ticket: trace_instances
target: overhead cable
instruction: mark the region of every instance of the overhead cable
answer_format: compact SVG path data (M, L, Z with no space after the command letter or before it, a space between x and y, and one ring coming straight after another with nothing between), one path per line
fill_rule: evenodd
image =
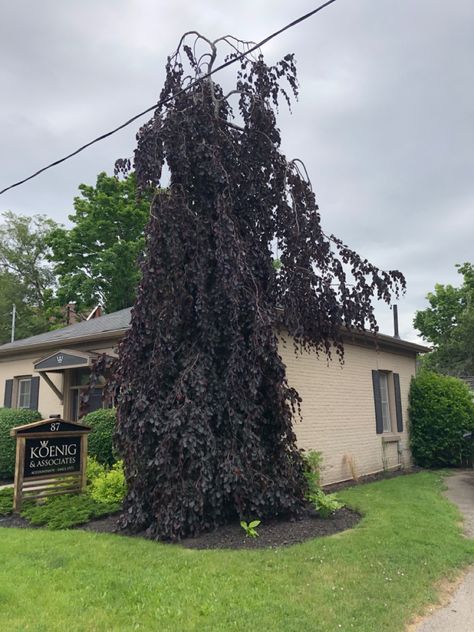
M27 177L6 187L0 191L0 196L9 190L19 186L36 177L45 171L50 169L66 161L80 153L89 147L109 137L128 126L135 121L146 114L168 103L178 96L191 89L217 72L239 61L254 51L260 48L273 39L287 30L311 17L337 0L329 0L313 10L298 18L288 24L265 38L244 52L214 68L209 72L203 75L188 85L179 92L156 103L137 114L115 128L97 137L65 156L43 167Z

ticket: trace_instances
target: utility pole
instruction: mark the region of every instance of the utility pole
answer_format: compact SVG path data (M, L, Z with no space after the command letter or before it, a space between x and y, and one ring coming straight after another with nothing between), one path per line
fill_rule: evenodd
M16 306L17 305L13 304L12 316L11 335L11 342L14 342L15 338L15 334L16 314Z

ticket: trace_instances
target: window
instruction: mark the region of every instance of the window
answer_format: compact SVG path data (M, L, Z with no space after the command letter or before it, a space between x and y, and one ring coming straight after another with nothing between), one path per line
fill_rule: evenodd
M30 408L31 400L31 378L19 378L17 384L18 384L17 391L17 408Z
M111 407L113 404L106 404L103 400L103 388L106 382L106 377L101 377L95 387L89 390L90 378L90 368L79 368L71 371L70 383L69 416L72 422L80 419L82 415L106 407ZM82 397L87 391L87 403L82 402Z
M401 395L400 380L399 374L386 370L372 370L373 391L375 407L376 434L399 432L403 432L403 416ZM396 422L396 431L395 428L395 420Z
M383 432L391 432L392 428L390 410L389 383L388 381L389 377L389 374L385 372L379 372L380 393L383 425Z
M11 378L5 380L4 397L3 407L8 408L24 408L34 410L38 410L40 379L38 376L31 376L25 375Z

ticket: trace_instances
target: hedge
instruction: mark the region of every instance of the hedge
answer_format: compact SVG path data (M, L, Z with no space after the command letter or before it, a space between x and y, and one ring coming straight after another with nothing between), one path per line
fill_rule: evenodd
M427 371L422 371L416 378L412 379L409 396L411 429L410 437L412 454L416 464L423 467L458 466L469 459L471 447L470 443L463 439L463 433L474 429L474 405L472 399L472 394L466 384L457 378L450 377Z
M0 479L9 479L14 477L15 459L15 440L10 435L11 428L41 420L43 418L37 410L23 409L0 408Z
M116 424L116 413L115 409L100 409L86 415L82 420L84 424L92 427L93 431L89 434L88 445L89 447L88 452L89 456L93 456L100 463L110 466L117 460L113 448L113 436Z

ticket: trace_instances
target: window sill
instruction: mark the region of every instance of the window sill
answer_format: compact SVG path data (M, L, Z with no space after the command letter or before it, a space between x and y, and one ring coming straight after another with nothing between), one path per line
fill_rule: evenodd
M385 443L400 442L401 440L401 436L397 434L392 434L388 433L382 435L382 442Z

